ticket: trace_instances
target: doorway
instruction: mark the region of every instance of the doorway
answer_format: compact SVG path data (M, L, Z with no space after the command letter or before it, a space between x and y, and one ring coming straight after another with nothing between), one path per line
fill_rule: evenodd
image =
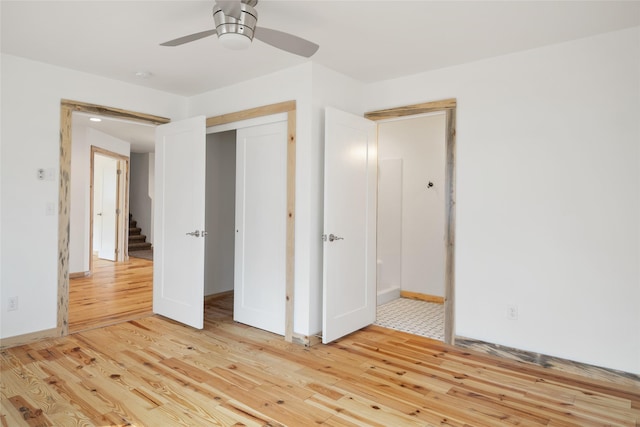
M208 234L205 240L205 269L204 274L205 298L234 291L235 215L236 161L236 130L230 130L222 132L207 134L206 144L205 229Z
M438 190L438 197L442 197L444 202L444 237L442 241L442 252L438 248L437 253L442 253L443 262L435 264L443 268L442 274L444 283L444 342L454 345L454 325L455 245L455 175L456 111L457 103L455 99L446 99L446 100L423 103L384 110L373 111L365 114L365 118L376 121L394 120L401 118L414 118L424 114L444 113L444 174L439 178L442 182L436 187L436 181L428 181L420 185L426 185L426 191ZM401 248L403 243L391 240L391 244ZM391 169L398 169L400 165L396 162L390 165ZM394 267L400 270L401 266L396 258ZM399 214L391 212L391 216ZM433 191L430 196L437 192Z
M152 314L152 263L128 259L129 221L129 198L131 182L130 159L132 152L153 148L154 128L111 119L102 115L73 112L72 117L71 200L70 235L69 330L74 332L103 326Z
M444 181L445 173L445 112L436 112L423 115L405 117L378 122L378 191L377 286L378 304L376 324L442 341L444 337L445 253L444 239L445 235Z
M100 256L111 261L123 260L126 255L126 243L124 236L126 229L125 218L120 214L128 209L128 183L129 149L125 143L89 126L89 117L76 112L73 116L72 138L74 142L71 148L70 196L69 251L69 273L72 278L88 276L92 273L94 243L100 244ZM95 192L94 180L99 184ZM99 200L94 200L94 193L99 196ZM93 207L97 202L98 210ZM98 172L99 176L95 176L94 171Z
M285 334L286 235L287 203L287 114L278 114L243 123L234 129L219 132L214 128L208 129L206 140L205 193L205 227L206 231L204 276L205 298L232 292L234 296L233 316L235 321L281 335Z
M127 258L126 225L126 212L128 212L129 188L129 158L95 146L91 146L90 175L90 193L89 197L90 205L89 215L90 219L89 234L89 272L93 273L93 261L94 255L101 259L117 262L122 262Z
M69 100L61 100L60 154L60 181L59 202L60 208L58 218L59 223L58 256L58 282L57 335L64 336L69 334L69 292L70 254L70 236L71 198L73 182L71 180L71 155L73 147L73 135L74 113L88 114L120 120L124 120L152 126L169 122L166 118ZM88 249L82 253L89 253ZM89 180L88 175L85 183Z

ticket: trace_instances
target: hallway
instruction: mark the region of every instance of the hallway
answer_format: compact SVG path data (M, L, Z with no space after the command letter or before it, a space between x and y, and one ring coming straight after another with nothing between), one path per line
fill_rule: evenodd
M69 332L73 333L114 324L120 322L147 316L152 314L153 269L153 261L131 257L129 261L118 263L95 258L93 275L81 278L70 279L69 288Z

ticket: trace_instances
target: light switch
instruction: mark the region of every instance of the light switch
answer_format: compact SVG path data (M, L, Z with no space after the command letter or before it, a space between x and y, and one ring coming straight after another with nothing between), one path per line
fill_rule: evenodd
M54 181L55 179L56 173L56 169L54 168L38 168L37 171L37 179L40 180Z

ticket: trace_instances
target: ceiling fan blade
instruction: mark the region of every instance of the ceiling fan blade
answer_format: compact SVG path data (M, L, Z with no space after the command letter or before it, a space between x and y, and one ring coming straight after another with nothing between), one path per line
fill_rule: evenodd
M294 35L277 30L261 27L256 27L254 37L268 44L280 49L305 57L311 57L319 49L319 45Z
M217 4L226 16L235 18L239 20L241 17L241 0L217 0L216 4Z
M162 46L168 46L172 47L177 46L207 37L216 34L216 29L208 30L177 38L160 44Z

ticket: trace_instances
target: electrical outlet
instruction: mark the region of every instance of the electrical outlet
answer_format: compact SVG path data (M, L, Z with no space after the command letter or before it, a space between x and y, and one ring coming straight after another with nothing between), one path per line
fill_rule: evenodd
M507 308L506 313L506 317L510 320L517 320L518 318L518 307L514 305L508 305Z
M9 297L8 299L7 310L10 311L14 311L18 310L18 297L16 296L12 297Z

